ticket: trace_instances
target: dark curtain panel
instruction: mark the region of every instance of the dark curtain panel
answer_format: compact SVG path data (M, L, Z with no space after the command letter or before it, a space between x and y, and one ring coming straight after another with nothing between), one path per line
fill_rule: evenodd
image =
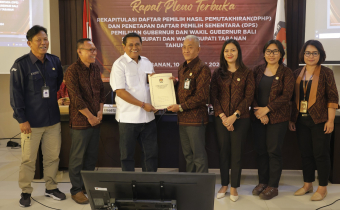
M82 28L83 4L83 0L59 0L59 8L60 30L60 35L61 61L62 65L67 65L71 64L77 60L76 44L77 40L82 38Z
M286 22L287 52L287 66L291 68L293 71L299 67L299 61L298 57L300 51L304 43L305 29L305 24L306 4L306 0L285 0L286 12Z

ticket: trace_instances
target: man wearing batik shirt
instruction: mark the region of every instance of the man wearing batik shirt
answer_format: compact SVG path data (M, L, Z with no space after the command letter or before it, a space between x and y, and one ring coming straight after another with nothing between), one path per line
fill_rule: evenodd
M178 78L179 80L176 86L177 95L179 104L170 105L167 109L170 111L177 112L178 116L179 129L182 148L186 161L186 168L187 172L208 172L208 161L205 146L205 129L208 122L208 114L206 104L208 103L210 79L211 77L211 72L208 66L203 61L199 59L198 55L200 51L200 43L198 37L192 35L188 35L183 42L182 52L186 61L181 65L179 66L178 73Z
M101 123L103 112L103 107L105 99L103 82L102 81L99 66L95 62L97 50L91 39L84 38L77 41L77 51L79 59L68 68L65 77L67 87L70 100L69 112L72 143L70 151L69 168L69 175L72 186L71 190L72 199L79 204L85 204L89 202L88 198L83 194L86 193L80 171L85 170L93 171L97 162L100 133L100 129L99 124Z

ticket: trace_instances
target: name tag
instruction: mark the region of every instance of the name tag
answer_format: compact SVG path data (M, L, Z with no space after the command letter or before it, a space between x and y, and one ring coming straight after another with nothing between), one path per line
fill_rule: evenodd
M303 101L300 102L300 113L307 113L308 105L308 101L303 100Z
M185 78L184 89L185 89L189 90L190 89L190 85L191 79L187 78L186 80Z
M49 87L47 86L43 86L41 90L42 94L42 98L50 98L50 94Z
M32 76L35 75L39 74L39 72L37 70L36 72L32 72L31 74Z

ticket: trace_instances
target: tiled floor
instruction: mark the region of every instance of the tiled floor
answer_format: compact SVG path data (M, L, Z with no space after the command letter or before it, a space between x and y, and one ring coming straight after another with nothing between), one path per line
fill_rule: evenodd
M328 195L323 201L317 202L310 201L311 194L299 197L293 196L293 192L297 190L302 184L302 171L283 171L279 191L279 196L271 200L267 201L261 200L250 193L257 182L257 170L243 170L241 182L241 186L238 190L240 197L237 202L232 202L229 198L229 192L224 199L215 199L215 210L225 210L229 209L236 210L245 210L249 209L254 210L275 210L279 209L286 210L312 210L331 203L340 198L340 185L330 184L328 188ZM19 207L18 203L21 191L17 183L21 154L21 150L6 148L3 141L0 146L0 210L20 210L24 208ZM78 205L71 199L69 191L70 185L67 171L58 173L59 189L66 194L67 198L65 201L56 201L50 198L46 198L44 195L45 186L42 180L33 180L38 183L33 183L34 190L32 197L42 204L58 209L67 210L91 210L90 205ZM27 209L40 210L46 210L49 209L32 200L32 206ZM209 171L217 174L216 193L220 187L220 179L218 169ZM334 204L328 207L321 210L340 209L340 200ZM99 168L99 170L119 170L121 169ZM169 171L169 169L160 169L160 171ZM314 190L316 190L317 183L314 183Z

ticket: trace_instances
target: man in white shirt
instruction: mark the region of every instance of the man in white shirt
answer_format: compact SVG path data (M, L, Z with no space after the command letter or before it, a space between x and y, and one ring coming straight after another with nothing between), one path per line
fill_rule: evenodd
M154 112L158 111L151 104L151 100L149 86L147 83L147 74L154 73L153 65L146 57L140 56L142 48L142 38L136 33L128 33L123 39L123 48L125 53L116 60L113 65L110 77L110 84L112 88L116 93L116 106L117 104L116 119L119 123L121 163L123 171L134 171L135 167L134 154L136 141L138 141L142 150L142 170L146 172L157 172L158 160L157 131Z

